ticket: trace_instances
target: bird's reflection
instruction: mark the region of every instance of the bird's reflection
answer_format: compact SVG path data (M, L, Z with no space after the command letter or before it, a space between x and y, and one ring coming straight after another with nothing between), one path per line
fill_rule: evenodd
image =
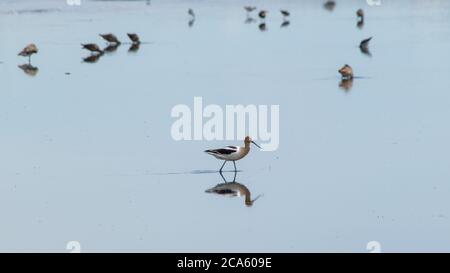
M133 53L138 51L140 47L140 43L135 43L131 44L131 45L128 50L129 52L133 52Z
M194 25L195 21L195 17L191 18L188 22L189 29L190 27L191 29Z
M89 55L89 56L82 59L84 61L82 62L91 63L95 63L99 60L102 55L103 54L93 54Z
M372 37L369 37L369 38L362 40L359 47L362 54L366 55L370 57L372 56L370 51L369 48L369 42L371 41Z
M357 26L360 30L361 29L364 27L364 20L360 20L358 21L357 22Z
M205 192L208 193L212 193L224 196L234 197L239 196L244 196L245 198L245 205L249 207L253 205L256 200L262 196L260 195L259 194L256 198L252 199L250 190L244 185L235 181L236 179L237 172L235 172L233 181L228 182L225 178L221 172L220 174L221 176L224 182L225 183L220 183L218 184L214 187L206 190Z
M247 16L245 22L245 24L251 24L256 22L256 19L253 18L249 16Z
M32 65L28 63L20 65L17 66L26 74L30 76L36 76L39 70L38 67Z
M264 32L268 30L267 29L266 23L260 23L262 24L258 24L260 25L258 26L260 31Z
M325 9L331 12L335 9L336 3L336 2L332 0L330 0L326 1L323 5L324 9Z
M288 20L283 20L282 24L279 26L282 28L288 27L290 25L290 21Z
M339 83L339 87L343 90L347 92L348 92L352 89L353 85L353 78L345 78L347 79L342 79Z
M110 44L103 49L104 52L111 53L115 52L120 45L120 43L113 43L115 44Z

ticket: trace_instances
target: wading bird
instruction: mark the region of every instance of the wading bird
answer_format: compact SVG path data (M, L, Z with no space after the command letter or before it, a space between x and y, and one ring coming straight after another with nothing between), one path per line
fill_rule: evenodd
M252 143L256 146L261 149L261 147L257 144L248 136L247 136L244 141L245 147L229 146L218 149L207 150L203 151L211 155L220 160L224 160L224 162L219 171L221 173L223 168L225 165L227 161L232 161L234 165L234 169L235 173L237 171L235 161L239 160L243 158L248 154L250 150L250 146Z
M344 79L352 79L353 77L353 71L351 67L347 64L345 64L342 68L337 71L342 75L343 80Z
M99 36L100 36L109 43L116 44L120 44L120 42L114 34L110 33L106 34L99 34Z
M280 11L284 18L291 16L290 15L289 11L285 10L280 10Z
M364 11L362 9L358 9L356 13L358 21L359 22L364 22Z
M86 49L94 53L96 52L102 54L100 53L104 53L103 52L98 45L93 43L88 43L90 44L81 44L83 49Z
M29 59L29 64L31 61L31 55L34 54L38 53L38 49L36 45L32 43L30 44L28 44L22 51L18 53L18 56L22 56L30 58Z
M256 11L256 7L254 6L244 6L244 9L248 12L246 13L250 13L254 11L255 9Z
M325 2L323 6L326 10L331 11L329 12L333 11L336 5L336 2L332 0L329 0Z
M369 42L371 41L372 37L369 37L369 38L362 40L359 47L360 47L360 51L364 54L369 55L367 56L371 56L371 54L369 48Z
M127 35L132 42L132 43L137 44L141 43L140 42L140 40L139 36L135 33L127 33Z
M258 14L259 17L264 20L266 17L268 12L265 10L261 10Z
M189 9L188 12L188 14L194 18L195 18L195 14L193 10L191 9Z

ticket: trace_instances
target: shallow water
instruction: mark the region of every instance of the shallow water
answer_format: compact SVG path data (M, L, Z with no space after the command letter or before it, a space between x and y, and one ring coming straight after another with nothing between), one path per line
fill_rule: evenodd
M363 1L338 1L333 12L323 9L323 1L247 1L269 10L265 33L258 30L259 21L247 25L242 2L236 0L198 1L81 1L81 6L70 6L61 0L17 0L0 2L0 204L1 210L0 251L66 251L67 241L79 241L83 251L232 251L281 252L316 251L367 252L366 243L378 240L383 251L450 251L450 167L449 125L450 107L450 50L450 1L382 1L382 6L369 6ZM246 186L254 197L262 195L251 207L245 206L244 197L226 197L204 192L224 181L217 171L221 163L202 151L207 148L241 143L237 141L174 141L170 135L172 107L177 104L193 105L194 96L202 96L204 104L235 104L280 105L280 147L275 152L263 152L253 149L248 157L238 162L237 182ZM105 46L98 33L113 32L124 42L115 52L105 54L95 63L82 62L89 54L81 49L80 43L95 42ZM29 60L16 54L29 42L35 42L41 51L30 60L37 69L28 74L18 67ZM346 63L354 67L356 78L343 89L337 70ZM143 42L136 52L128 52L127 32L138 32ZM355 10L361 7L366 11L365 25L361 29L356 26ZM360 52L359 41L374 36L370 45L371 57ZM283 27L279 8L291 10L290 25ZM193 25L189 26L188 8L194 9L197 15ZM225 180L233 180L233 172L224 172Z

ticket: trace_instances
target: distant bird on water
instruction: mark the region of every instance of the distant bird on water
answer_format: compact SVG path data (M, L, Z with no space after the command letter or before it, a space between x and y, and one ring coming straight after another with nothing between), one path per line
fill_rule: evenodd
M254 11L255 9L256 11L256 7L254 6L244 6L244 9L248 12L246 13L250 13Z
M99 36L100 36L105 40L110 43L115 44L120 44L120 42L117 37L113 34L111 33L107 33L109 34L99 34Z
M127 33L127 34L129 38L132 42L133 43L139 44L140 43L140 39L138 35L135 33Z
M265 10L261 10L258 14L259 17L264 20L266 17L268 12Z
M328 0L328 1L324 3L323 7L327 10L329 11L333 11L336 5L336 2L332 0Z
M195 14L193 10L191 8L188 10L188 14L194 18L195 18Z
M365 48L367 49L369 45L370 40L371 42L372 37L369 37L369 38L362 40L360 44L360 48Z
M235 161L239 160L243 158L249 153L250 149L250 145L253 144L259 148L261 149L261 147L257 144L248 136L247 136L244 141L245 147L229 146L218 149L207 150L203 151L211 155L220 160L224 160L224 162L219 171L221 173L224 166L228 161L232 161L234 165L234 169L235 173L237 171Z
M291 16L290 15L289 11L285 10L280 10L280 11L284 18Z
M353 71L351 67L347 64L345 64L342 68L337 71L342 75L343 80L344 79L352 79L353 77Z
M356 13L357 16L359 20L364 20L364 13L363 9L358 9Z
M31 55L34 54L38 53L38 49L36 45L32 43L30 44L29 44L24 48L23 48L21 52L18 53L18 56L22 56L30 58L29 59L29 64L31 61Z
M96 52L102 54L100 53L104 53L103 52L97 44L93 43L90 43L86 44L81 44L83 49L86 49L94 53Z

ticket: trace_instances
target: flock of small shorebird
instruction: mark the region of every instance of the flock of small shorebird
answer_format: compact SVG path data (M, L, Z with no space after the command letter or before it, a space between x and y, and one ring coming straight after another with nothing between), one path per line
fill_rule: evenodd
M233 162L235 173L237 171L235 162L245 157L249 153L251 144L253 144L260 148L248 135L244 141L244 147L228 146L223 148L207 150L205 152L220 160L224 161L219 171L221 173L226 163L229 161ZM121 43L117 37L111 33L106 34L99 34L103 39L108 42L108 46L102 50L97 44L93 43L82 44L82 48L90 51L92 55L84 59L86 62L92 62L98 59L104 52L115 50ZM346 64L338 70L341 75L343 81L351 81L354 76L353 70L351 66ZM30 65L32 55L37 53L39 48L34 44L29 44L17 55L21 56L28 57ZM137 50L141 42L139 36L135 33L127 33L128 36L132 43L130 50ZM372 37L370 37L360 42L360 48L363 53L369 53L368 47ZM356 11L357 19L357 25L360 26L364 23L364 12L361 8ZM332 10L335 5L335 1L329 0L324 4L324 8ZM257 13L261 20L265 19L268 13L266 10L261 10ZM257 8L253 6L245 6L244 8L248 14L256 10ZM286 10L280 10L281 13L284 19L290 16L290 12ZM195 20L195 14L193 10L189 8L188 13Z

